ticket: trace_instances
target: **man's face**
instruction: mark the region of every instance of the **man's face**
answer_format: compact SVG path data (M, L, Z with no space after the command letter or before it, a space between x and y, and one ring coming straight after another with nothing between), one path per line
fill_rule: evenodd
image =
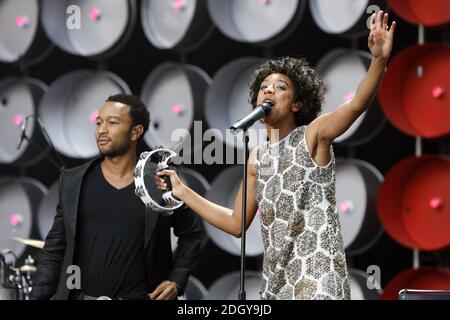
M99 151L102 156L113 157L119 156L125 154L129 151L133 141L132 134L132 120L129 113L130 107L127 105L117 102L105 102L103 106L100 109L96 121L96 130L95 132L97 144Z

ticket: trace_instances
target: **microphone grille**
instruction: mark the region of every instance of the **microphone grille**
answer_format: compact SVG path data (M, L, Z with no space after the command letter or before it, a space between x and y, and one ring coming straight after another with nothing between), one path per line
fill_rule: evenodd
M269 101L266 101L264 102L260 105L264 110L267 114L270 111L273 106L273 103Z

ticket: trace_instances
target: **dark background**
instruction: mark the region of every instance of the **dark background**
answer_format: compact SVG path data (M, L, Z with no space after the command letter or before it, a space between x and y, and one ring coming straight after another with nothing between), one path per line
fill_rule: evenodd
M26 69L15 65L0 64L0 77L27 75L41 80L49 85L56 79L67 72L79 69L106 69L114 73L127 82L133 93L139 95L146 77L159 64L165 62L185 62L200 67L212 77L221 66L237 58L246 56L267 57L290 55L306 57L313 66L328 52L336 48L357 48L367 51L367 35L357 40L351 40L323 33L313 21L308 4L303 18L293 33L288 36L282 43L269 47L264 47L236 42L227 38L216 28L205 42L195 50L187 53L174 52L153 47L144 35L139 18L135 26L133 35L124 48L114 56L106 60L96 61L68 54L56 48L40 63ZM396 162L415 154L415 138L405 135L388 122L375 138L363 145L351 148L338 145L334 145L336 157L353 157L367 161L379 169L384 175ZM413 255L412 251L393 241L386 233L370 250L355 256L348 256L348 266L365 271L369 265L380 265L382 286L396 274L405 269L412 267ZM220 276L226 273L239 270L240 259L219 249L212 241L208 241L202 252L194 275L207 287ZM0 175L26 176L39 180L48 187L57 180L59 173L46 159L35 165L25 168L15 165L0 165ZM399 18L391 12L390 19L396 19L397 25L394 47L391 57L404 48L417 43L418 28ZM448 265L449 255L448 250L429 253L421 252L421 264L433 266L438 265ZM448 152L448 140L442 139L423 140L423 153L434 154ZM209 183L226 165L188 165L206 177ZM426 40L442 42L445 35L441 30L426 29ZM261 270L262 258L248 258L247 263L248 270ZM87 160L69 158L62 156L66 166L71 167L81 164ZM31 248L26 251L36 256L37 250ZM38 237L36 229L32 234ZM145 145L140 150L148 149Z

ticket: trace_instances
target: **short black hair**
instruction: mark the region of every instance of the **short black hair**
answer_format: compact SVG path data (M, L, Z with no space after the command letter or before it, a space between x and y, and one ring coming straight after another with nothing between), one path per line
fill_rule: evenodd
M113 95L107 98L106 102L116 102L124 104L130 106L130 116L132 120L132 126L141 125L144 127L144 132L140 138L142 138L149 127L150 121L150 116L146 106L139 97L129 94L123 94L119 94Z
M298 113L295 114L295 122L297 126L306 125L315 119L320 113L322 109L322 104L324 100L324 83L317 73L308 63L305 58L281 57L280 58L268 60L259 66L255 71L250 81L250 103L255 106L260 87L265 78L274 73L278 73L286 75L294 84L295 96L295 102L300 101L304 104Z

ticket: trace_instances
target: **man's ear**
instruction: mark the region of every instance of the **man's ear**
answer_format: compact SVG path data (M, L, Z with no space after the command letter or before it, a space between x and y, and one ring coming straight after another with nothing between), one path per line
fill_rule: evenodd
M132 141L137 141L142 135L144 131L144 127L141 125L136 125L138 126L134 126L132 130L132 137L131 135Z
M303 105L302 101L298 101L294 103L291 108L291 111L296 112L300 111Z

